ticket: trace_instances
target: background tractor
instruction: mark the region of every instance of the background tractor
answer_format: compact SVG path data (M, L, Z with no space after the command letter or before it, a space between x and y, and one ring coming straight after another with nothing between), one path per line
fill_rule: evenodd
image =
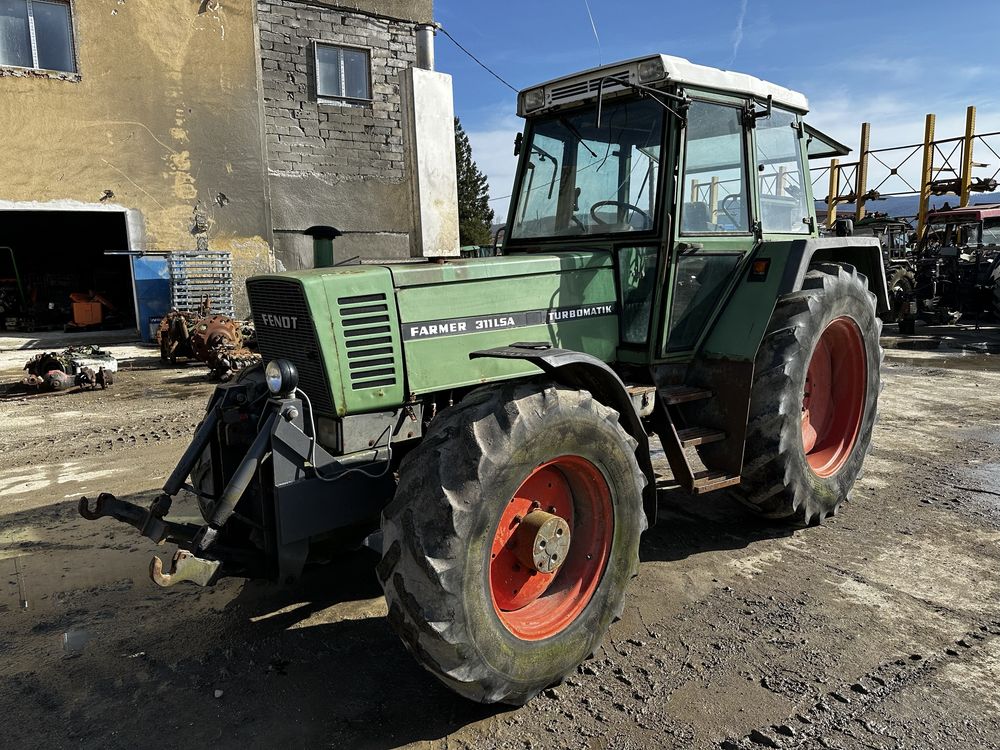
M900 264L896 272L909 286L908 294L893 297L905 298L907 314L900 318L900 332L913 334L917 317L932 323L952 323L967 314L981 316L991 313L1000 318L1000 205L982 204L960 208L945 207L928 213L926 230L914 250Z
M217 388L190 446L149 509L104 495L79 503L85 518L112 516L179 548L168 570L154 557L151 576L163 586L186 580L206 585L225 575L295 581L307 565L364 542L383 551L379 568L392 626L418 661L453 690L475 701L521 703L558 681L592 653L622 609L626 586L638 570L640 535L656 519L657 499L648 435L657 434L677 483L693 495L725 490L762 515L793 524L816 525L846 502L869 449L880 386L879 312L888 306L882 258L876 238L818 238L806 155L824 147L824 137L802 123L808 104L802 95L755 78L657 55L582 72L525 90L518 98L526 122L502 257L326 268L252 278L247 286L265 365ZM184 489L198 497L204 524L167 520L172 499Z

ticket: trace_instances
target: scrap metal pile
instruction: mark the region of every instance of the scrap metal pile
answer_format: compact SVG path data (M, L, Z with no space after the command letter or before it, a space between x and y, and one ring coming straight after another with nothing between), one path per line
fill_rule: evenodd
M42 391L62 391L76 386L93 390L99 387L103 390L114 383L114 374L118 368L117 360L110 353L95 346L77 346L68 348L60 352L46 352L35 355L25 365L26 376L22 381L23 385Z
M211 378L221 381L228 381L238 372L259 362L261 358L254 350L256 339L253 323L249 321L240 321L221 314L198 314L173 310L161 320L157 337L163 362L175 364L179 358L201 361L209 367Z

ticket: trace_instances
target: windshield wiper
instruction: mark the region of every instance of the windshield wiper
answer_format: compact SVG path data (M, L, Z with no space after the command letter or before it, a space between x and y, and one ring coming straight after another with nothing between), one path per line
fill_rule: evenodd
M677 95L662 91L640 84L635 84L614 75L608 75L600 79L598 88L597 101L596 127L601 128L601 121L605 83L609 81L637 92L641 98L650 98L657 102L662 108L683 122L686 118L681 112L685 112L692 101L685 96ZM662 97L678 102L680 112L676 111L659 97Z
M532 143L531 150L536 152L541 156L540 163L544 161L547 157L553 164L552 177L550 183L547 199L551 200L558 170L558 162L556 158L536 144Z
M574 125L563 116L559 116L557 121L561 124L575 136L580 145L581 145L590 153L592 157L597 158L597 153L588 146L584 140L582 135Z

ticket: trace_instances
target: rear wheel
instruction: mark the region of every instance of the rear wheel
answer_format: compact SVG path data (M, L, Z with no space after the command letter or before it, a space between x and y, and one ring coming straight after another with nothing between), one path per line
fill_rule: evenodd
M433 421L424 441L402 462L397 493L383 514L384 556L378 568L389 607L389 621L419 663L461 695L482 702L524 703L544 688L559 681L597 648L607 629L622 610L626 583L637 572L639 538L646 525L641 499L645 480L634 455L635 441L619 426L617 413L594 400L589 393L548 384L512 383L478 390Z
M864 277L848 265L816 264L807 272L802 290L779 299L756 361L742 481L734 495L764 516L810 525L838 511L859 477L869 448L877 410L882 352L879 342L881 323L875 315L875 302Z
M909 313L916 286L915 272L905 267L897 267L888 278L888 287L890 303L890 309L883 319L887 322L895 322L903 320Z

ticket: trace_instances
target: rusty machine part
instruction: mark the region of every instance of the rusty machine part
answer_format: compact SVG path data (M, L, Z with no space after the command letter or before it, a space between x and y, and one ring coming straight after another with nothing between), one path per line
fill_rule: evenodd
M260 357L244 345L244 332L248 327L247 323L220 315L215 315L203 319L197 322L191 337L191 346L195 357L208 365L213 379L223 381L231 379L236 372L260 361Z
M75 377L74 383L82 389L87 387L94 391L99 387L103 390L114 383L113 373L101 367L95 372L93 368L85 367L80 370Z
M192 313L182 312L175 309L164 316L160 323L157 338L160 347L161 359L176 364L178 357L190 358L194 357L191 347L191 333L197 319Z
M191 334L191 349L195 358L200 361L208 363L213 353L221 352L228 348L240 348L242 344L241 323L227 316L221 315L211 315L196 322Z
M234 348L225 346L212 350L206 364L210 367L212 379L224 382L232 379L237 372L253 366L261 362L261 355L245 347Z
M162 359L175 364L179 357L198 360L208 365L213 380L225 381L231 379L235 373L260 362L260 356L252 350L256 339L252 321L240 321L224 315L206 315L199 318L191 313L172 310L161 322L158 336Z
M61 391L66 390L74 385L74 377L62 370L53 370L44 375L44 384L47 389L54 391Z
M42 379L51 371L69 371L70 367L70 362L68 357L65 352L61 354L54 352L44 352L36 355L27 361L23 369L28 372L28 376L35 376Z

